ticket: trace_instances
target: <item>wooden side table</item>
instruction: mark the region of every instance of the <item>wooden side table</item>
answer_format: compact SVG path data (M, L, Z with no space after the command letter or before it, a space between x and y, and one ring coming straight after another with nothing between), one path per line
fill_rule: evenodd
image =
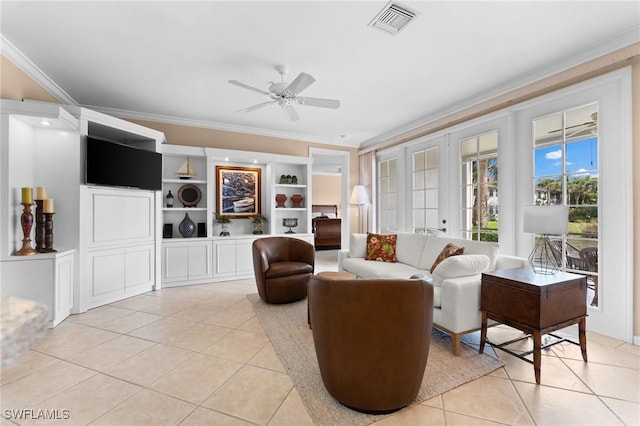
M531 267L499 270L482 274L481 289L481 300L482 322L480 347L479 352L483 353L486 340L488 318L526 332L527 336L492 346L533 364L536 382L540 385L541 349L566 341L580 346L583 359L587 363L586 332L586 300L587 284L585 276L557 271L554 275L536 274ZM579 343L561 337L550 333L577 323L579 328ZM520 354L511 351L506 346L529 337L530 334L533 338L533 350ZM542 337L546 333L556 340L542 346ZM533 361L525 357L533 353Z

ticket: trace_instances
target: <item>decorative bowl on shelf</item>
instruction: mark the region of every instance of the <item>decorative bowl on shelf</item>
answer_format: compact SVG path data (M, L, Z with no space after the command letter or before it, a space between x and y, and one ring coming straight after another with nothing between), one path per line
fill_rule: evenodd
M298 225L298 219L296 218L283 218L283 225L284 227L288 227L290 229L284 233L289 234L291 234L296 233L290 228L297 227Z

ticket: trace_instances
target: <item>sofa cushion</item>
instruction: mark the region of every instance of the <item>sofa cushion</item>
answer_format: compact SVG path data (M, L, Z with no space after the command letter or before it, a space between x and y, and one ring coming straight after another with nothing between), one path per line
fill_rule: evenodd
M442 250L435 260L429 271L433 274L436 269L439 265L442 262L446 259L452 256L463 255L465 247L459 247L449 242Z
M419 267L422 253L428 237L425 235L409 233L398 233L397 236L396 250L397 262L407 264L417 268Z
M396 248L397 234L377 234L367 233L367 243L365 260L371 260L394 263L397 261L396 252Z
M356 275L360 278L408 278L412 275L417 272L416 268L399 262L395 263L372 261L361 258L345 258L342 264L343 269Z
M484 255L469 255L465 254L463 255L449 257L440 263L432 275L434 286L440 286L445 279L479 274L486 271L489 266L490 261L488 256Z
M352 233L350 236L349 251L349 257L354 258L364 258L366 254L367 235L365 234Z
M428 237L422 253L419 268L422 269L430 270L433 264L440 253L447 244L451 242L451 239L442 237Z

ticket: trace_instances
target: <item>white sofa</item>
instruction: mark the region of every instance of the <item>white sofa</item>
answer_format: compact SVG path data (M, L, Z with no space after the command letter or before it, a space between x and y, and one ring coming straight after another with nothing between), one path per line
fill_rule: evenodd
M338 261L338 270L351 272L361 278L408 278L416 274L422 274L430 278L434 286L434 326L451 335L454 355L459 355L461 335L478 330L481 326L480 299L481 273L495 270L528 266L528 259L498 254L498 244L445 237L431 237L419 234L397 233L396 252L397 262L393 263L369 260L365 260L367 234L351 234L349 250L340 250ZM448 243L464 248L464 255L452 256L441 262L431 275L430 270L436 258Z

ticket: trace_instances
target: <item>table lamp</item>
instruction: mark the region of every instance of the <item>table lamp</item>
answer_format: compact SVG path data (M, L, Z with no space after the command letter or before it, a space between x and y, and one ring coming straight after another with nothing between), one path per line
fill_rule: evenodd
M523 229L524 232L540 234L529 257L529 261L534 271L541 274L554 274L561 266L554 256L552 244L549 235L562 235L568 232L568 214L569 210L568 206L560 205L553 206L527 206L524 208Z

